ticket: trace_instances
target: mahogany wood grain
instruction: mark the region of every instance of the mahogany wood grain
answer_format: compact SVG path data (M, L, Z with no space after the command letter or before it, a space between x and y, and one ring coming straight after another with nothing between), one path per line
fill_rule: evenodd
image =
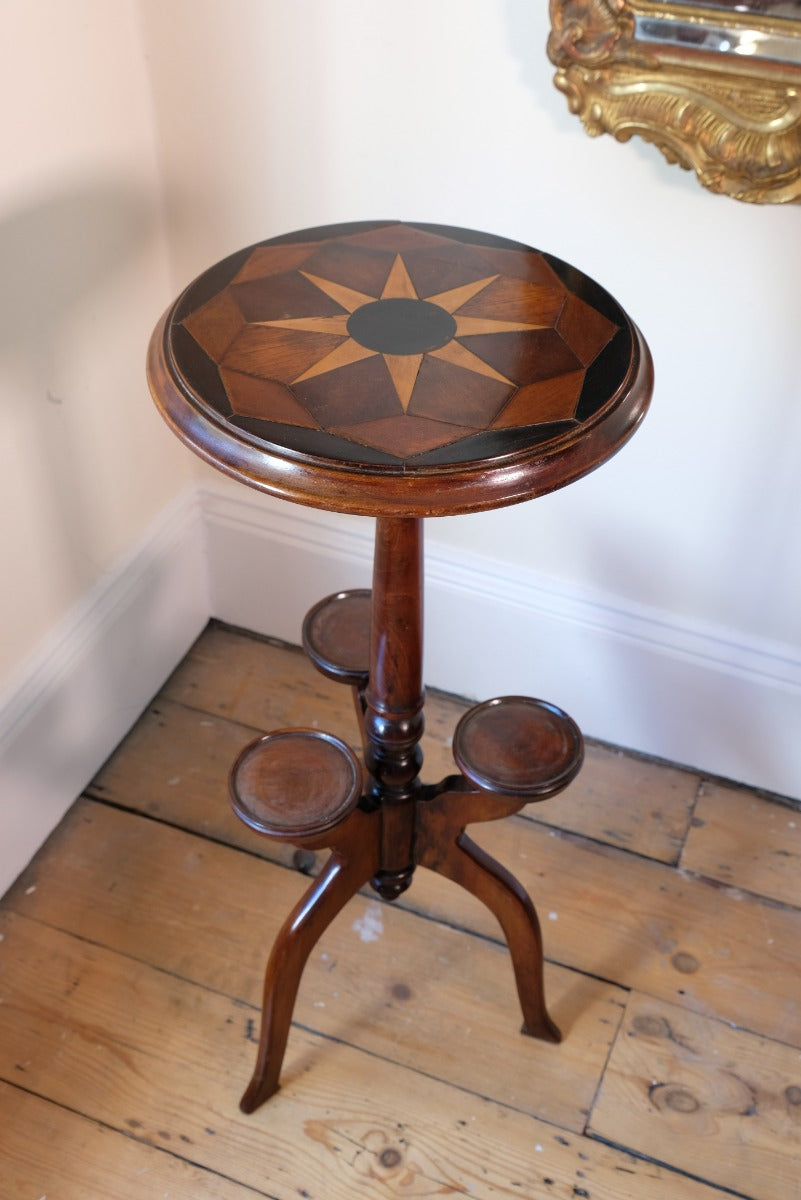
M365 764L371 778L365 802L380 808L380 866L373 882L378 893L392 900L409 886L414 868L415 807L423 789L419 774L422 764L420 741L424 729L422 665L423 639L423 524L419 519L379 517L376 524L371 623L369 680L365 692Z
M336 737L313 729L288 729L274 731L251 742L238 756L230 775L230 798L237 816L257 832L279 840L291 840L299 844L318 841L320 836L341 826L356 806L362 791L362 772L354 753Z
M304 650L319 671L338 682L345 682L359 689L366 687L369 674L372 593L367 589L350 589L324 598L307 613L302 625L302 642Z
M188 287L157 326L150 344L148 371L153 398L170 426L201 458L246 484L301 503L376 517L367 675L354 674L352 629L337 660L315 643L314 622L335 612L336 602L316 607L306 619L304 640L322 673L352 685L367 778L358 800L358 768L346 747L329 734L283 730L264 736L238 758L230 791L237 814L257 831L308 849L332 848L328 864L279 932L266 970L259 1061L241 1105L250 1112L276 1089L302 968L321 933L366 879L385 900L402 895L421 861L459 883L486 904L500 921L511 950L526 1032L551 1040L560 1037L544 1006L542 938L535 909L519 883L464 834L467 819L488 820L564 789L582 764L583 741L572 720L552 706L520 696L497 699L470 711L461 721L453 751L463 776L423 784L423 517L499 507L561 487L600 465L629 439L651 400L652 370L647 345L619 304L596 283L555 257L497 236L457 228L386 221L309 229L246 248L211 268Z
M322 871L290 914L276 937L266 969L258 1056L251 1081L241 1099L240 1106L244 1112L252 1112L276 1091L301 976L309 955L322 934L341 909L374 874L377 867L375 840L365 833L363 826L368 819L364 813L356 811L338 833L337 844Z
M522 1031L531 1036L554 1042L561 1042L561 1033L548 1014L545 1004L542 937L538 918L530 897L514 877L464 832L464 816L452 805L450 813L440 802L434 801L422 812L420 846L417 857L421 864L453 881L472 894L493 913L502 928L511 956L523 1019Z
M599 466L629 439L648 408L653 378L650 354L640 332L613 297L574 267L531 247L478 231L389 221L306 229L243 249L203 273L168 310L152 335L147 370L154 400L173 431L203 459L244 483L296 502L343 512L416 517L478 511L516 503L561 487Z
M369 777L360 809L333 826L331 818L346 802L336 756L329 778L312 790L308 781L281 777L280 768L262 769L263 787L271 799L267 818L253 817L265 807L256 778L240 778L254 751L248 747L233 768L231 790L236 812L257 831L309 848L332 847L332 854L322 873L279 931L266 970L259 1049L255 1071L240 1104L249 1113L276 1092L294 1003L303 967L316 941L345 904L368 879L380 896L393 901L408 888L418 862L458 883L487 905L499 921L509 946L523 1015L523 1032L555 1042L562 1036L545 1009L542 938L535 908L521 884L465 834L465 824L516 812L532 797L554 795L576 775L583 757L583 741L575 724L556 707L516 696L481 705L465 714L457 731L456 756L467 778L454 777L425 788L421 780L424 691L422 679L423 629L423 528L421 519L382 517L376 521L368 679L362 695L365 764ZM298 732L295 745L320 743L330 757L331 736ZM337 670L330 653L320 667L324 674L352 684L350 671ZM281 792L295 789L309 809L298 813L296 795L281 801ZM303 753L292 745L291 773L301 769ZM275 744L269 736L254 744L256 755ZM284 823L284 812L295 813L294 830ZM315 605L307 629L324 610ZM349 635L346 659L353 648Z

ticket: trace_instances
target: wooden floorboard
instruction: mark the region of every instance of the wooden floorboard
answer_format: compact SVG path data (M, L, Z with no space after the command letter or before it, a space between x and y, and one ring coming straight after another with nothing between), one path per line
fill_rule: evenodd
M340 1199L356 1196L582 1197L586 1200L704 1200L733 1194L753 1200L801 1199L801 813L798 806L601 745L590 745L582 773L565 793L508 820L476 828L475 838L519 876L537 905L544 930L548 1003L566 1038L559 1047L523 1037L508 955L494 919L472 897L425 870L394 906L366 891L355 897L317 945L303 976L279 1094L250 1118L237 1105L253 1064L263 968L272 937L322 861L256 837L230 815L226 774L235 755L258 731L294 725L318 726L357 741L349 691L318 676L298 650L212 625L0 904L0 1200L177 1197ZM429 694L424 775L431 781L453 770L449 739L467 701Z
M549 964L547 983L554 1017L570 1035L563 1046L535 1042L521 1055L520 1016L508 954L499 941L467 936L444 923L434 922L370 896L358 896L329 928L308 963L295 1012L296 1023L378 1055L538 1115L578 1132L582 1130L622 1015L626 994L621 988ZM164 826L155 826L128 815L83 801L67 821L52 856L41 856L35 889L19 897L14 911L253 1005L259 1005L265 956L285 916L299 898L306 881L296 873ZM540 1081L536 1090L529 1087L532 1070ZM87 890L103 903L83 901Z
M60 1200L84 1200L88 1197L103 1197L107 1200L154 1200L158 1197L169 1197L173 1200L254 1200L263 1193L226 1179L216 1170L201 1167L184 1158L101 1123L63 1106L8 1084L0 1083L0 1111L3 1117L1 1150L3 1171L0 1193L9 1200L21 1200L56 1197Z

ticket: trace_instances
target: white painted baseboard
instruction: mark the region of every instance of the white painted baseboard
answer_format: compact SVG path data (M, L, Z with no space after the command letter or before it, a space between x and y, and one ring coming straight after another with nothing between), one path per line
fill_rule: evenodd
M138 547L100 581L50 635L0 699L0 788L4 824L0 840L0 896L6 890L79 793L123 737L207 622L209 607L201 509L197 492L192 488L162 513Z
M205 486L190 490L162 514L138 549L110 572L50 636L14 686L0 697L0 791L5 811L0 849L0 895L10 884L186 652L210 616L297 644L304 612L326 593L371 584L373 522L305 510L248 493ZM532 694L564 706L590 736L789 797L801 798L801 656L796 648L743 642L724 630L683 625L670 615L558 585L536 573L439 545L433 521L427 532L425 677L427 684L480 700L503 694Z
M480 700L503 694L532 694L564 706L590 736L782 795L801 799L801 655L796 647L746 641L723 629L682 623L672 614L636 607L619 599L557 585L535 572L502 564L436 543L436 522L427 525L425 676L427 684ZM298 643L302 616L314 601L340 588L370 586L373 526L371 520L341 522L336 516L263 500L253 492L236 496L209 488L202 493L210 564L212 610L221 620Z

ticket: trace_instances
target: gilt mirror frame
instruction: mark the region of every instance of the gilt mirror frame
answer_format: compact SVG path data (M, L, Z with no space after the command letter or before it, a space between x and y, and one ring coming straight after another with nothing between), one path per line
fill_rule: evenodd
M547 52L557 71L553 83L566 95L570 111L579 116L590 136L608 132L622 142L637 134L658 147L669 161L694 171L702 185L711 191L754 203L801 202L801 21L718 5L660 0L550 0L551 29ZM769 7L755 2L753 9Z

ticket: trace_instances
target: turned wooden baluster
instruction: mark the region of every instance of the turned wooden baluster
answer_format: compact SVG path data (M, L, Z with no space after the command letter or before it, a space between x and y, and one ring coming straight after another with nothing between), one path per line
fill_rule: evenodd
M371 883L383 898L394 899L408 887L414 870L415 808L422 791L419 774L422 763L420 740L424 728L422 669L423 575L422 519L411 518L378 518L376 524L369 676L364 699L365 764L370 777L366 800L380 809L380 868Z

